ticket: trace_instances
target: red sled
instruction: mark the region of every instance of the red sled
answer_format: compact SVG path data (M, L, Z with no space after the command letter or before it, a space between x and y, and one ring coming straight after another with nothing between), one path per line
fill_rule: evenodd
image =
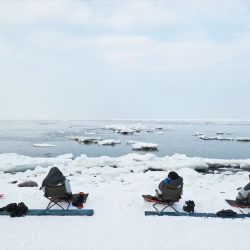
M230 200L226 199L225 201L231 206L233 207L242 208L250 208L250 203L245 204L239 203L235 200Z

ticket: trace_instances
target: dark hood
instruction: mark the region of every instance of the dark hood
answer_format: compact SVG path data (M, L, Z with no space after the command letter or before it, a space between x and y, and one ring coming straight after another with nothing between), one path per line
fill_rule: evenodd
M52 167L54 168L51 168L49 172L45 178L42 183L42 187L47 186L55 186L59 184L64 182L66 178L65 177L62 173L57 167Z
M170 181L169 184L170 185L176 187L178 187L182 185L183 183L183 178L181 176L177 176L179 177L175 179Z

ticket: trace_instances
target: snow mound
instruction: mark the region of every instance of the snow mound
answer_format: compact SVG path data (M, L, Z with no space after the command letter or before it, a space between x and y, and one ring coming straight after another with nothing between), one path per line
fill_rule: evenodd
M49 144L43 143L39 143L41 144L33 144L34 147L55 147L58 145Z

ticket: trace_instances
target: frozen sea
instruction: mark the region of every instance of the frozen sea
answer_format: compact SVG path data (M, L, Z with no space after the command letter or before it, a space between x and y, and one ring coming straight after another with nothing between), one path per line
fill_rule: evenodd
M184 154L191 157L195 156L200 157L223 159L250 159L250 142L229 141L207 140L202 140L195 136L196 131L208 136L216 136L216 133L221 132L226 133L225 137L237 138L240 137L250 137L250 121L191 121L181 120L175 121L171 120L167 121L121 121L117 120L103 121L6 121L0 121L0 122L0 153L15 153L28 156L37 157L54 157L68 153L72 153L74 158L84 154L91 157L96 156L121 156L133 152L131 145L126 144L126 140L132 140L159 144L158 151L152 152L158 156L172 155L176 153ZM104 139L111 139L120 140L122 143L114 146L103 146L95 144L85 144L74 141L67 138L69 136L100 137ZM114 124L126 127L133 126L142 126L144 129L140 132L127 135L123 135L110 130L103 129L103 127ZM54 147L34 147L33 144L46 144L57 145ZM146 152L137 151L136 153L145 154Z

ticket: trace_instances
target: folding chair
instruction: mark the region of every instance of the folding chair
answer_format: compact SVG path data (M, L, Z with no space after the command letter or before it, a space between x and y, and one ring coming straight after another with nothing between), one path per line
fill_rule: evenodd
M64 207L58 203L63 202L64 202L68 203L67 207L67 211L69 209L70 203L72 199L72 193L67 193L66 187L64 183L62 183L56 186L49 186L47 185L44 187L45 189L44 197L48 199L50 201L46 208L47 211L49 209L56 205L60 207L60 208L64 210Z

